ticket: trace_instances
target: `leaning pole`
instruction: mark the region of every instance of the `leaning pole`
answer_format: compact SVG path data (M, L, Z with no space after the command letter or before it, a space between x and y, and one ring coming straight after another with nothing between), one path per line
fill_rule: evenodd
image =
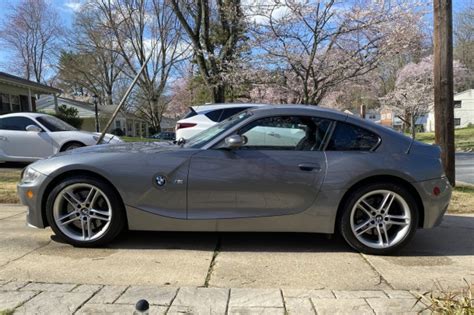
M156 46L156 41L155 43L151 50L149 55L142 66L139 71L136 75L116 108L111 117L107 123L100 136L96 144L100 144L104 137L107 131L118 114L121 108L125 102L132 90L140 76L146 67L151 57Z

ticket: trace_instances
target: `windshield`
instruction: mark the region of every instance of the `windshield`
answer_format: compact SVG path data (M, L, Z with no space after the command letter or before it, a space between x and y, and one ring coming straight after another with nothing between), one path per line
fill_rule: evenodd
M53 116L41 116L36 118L39 122L45 126L48 130L52 132L67 131L76 131L77 129L63 121Z
M242 112L227 119L201 132L187 140L184 146L191 148L200 148L210 141L214 139L221 134L239 123L252 115L250 112Z

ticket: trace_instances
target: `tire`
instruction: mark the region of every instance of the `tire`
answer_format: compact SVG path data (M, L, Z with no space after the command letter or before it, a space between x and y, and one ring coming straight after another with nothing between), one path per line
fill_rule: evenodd
M375 183L359 187L351 192L343 206L339 225L341 234L349 245L354 249L362 253L380 255L385 255L393 253L397 251L409 242L414 235L418 225L418 206L412 194L400 185L392 183Z
M62 240L74 246L81 247L98 247L109 243L118 236L125 226L126 220L124 207L118 194L111 185L97 178L86 176L75 176L61 181L51 192L48 197L46 204L46 213L47 219L54 233Z
M61 152L72 150L77 148L84 147L85 145L79 142L71 142L66 144L61 148Z

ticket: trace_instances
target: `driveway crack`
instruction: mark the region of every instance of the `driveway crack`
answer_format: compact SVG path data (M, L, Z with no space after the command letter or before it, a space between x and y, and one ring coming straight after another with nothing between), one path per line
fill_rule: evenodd
M395 289L394 288L385 278L370 261L365 254L361 253L359 253L364 261L368 264L371 269L379 276L379 282L377 285L385 284L386 285L391 289Z
M35 248L20 256L15 258L8 261L2 265L0 265L0 268L3 268L9 265L9 264L19 260L30 254L47 246L50 244L51 244L52 240L50 240L45 244Z
M221 247L221 236L219 236L213 254L207 273L204 284L203 286L207 288L209 285L214 268L214 267L216 263L216 259L220 251Z

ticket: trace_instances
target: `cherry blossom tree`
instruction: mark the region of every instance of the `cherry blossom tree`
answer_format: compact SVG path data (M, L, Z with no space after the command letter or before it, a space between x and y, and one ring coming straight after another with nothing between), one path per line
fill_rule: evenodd
M257 60L266 62L269 68L278 70L282 78L276 81L284 84L284 89L297 96L297 103L318 104L327 93L344 82L364 75L375 69L381 59L391 55L395 55L419 40L420 33L418 29L421 22L421 4L415 1L375 1L365 0L345 2L332 0L299 1L295 0L273 0L262 3L258 2L253 6L254 28L254 38L256 45L261 52Z
M429 112L433 107L433 56L424 57L419 63L410 63L405 66L398 72L394 90L381 98L381 102L385 106L392 109L397 116L410 128L412 136L415 137L416 130L415 125L416 120ZM468 69L457 61L454 61L453 69L454 71L454 84L455 88L461 86L470 77Z

